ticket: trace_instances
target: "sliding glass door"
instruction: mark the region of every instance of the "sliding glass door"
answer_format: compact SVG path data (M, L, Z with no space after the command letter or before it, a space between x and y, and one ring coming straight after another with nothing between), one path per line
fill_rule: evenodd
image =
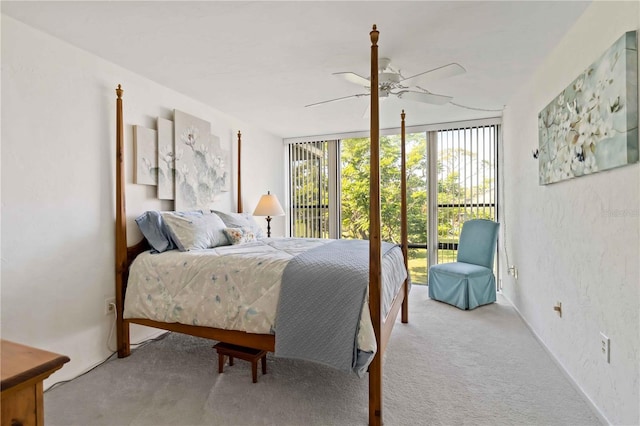
M341 238L368 238L369 224L369 137L340 140L341 216ZM407 214L408 238L414 248L409 248L409 265L413 281L419 283L426 283L427 260L426 253L427 226L426 215L427 210L426 163L425 153L426 147L426 133L420 132L406 134L407 200ZM380 141L381 160L380 165L381 197L381 236L383 240L399 243L401 239L400 206L401 197L400 190L401 183L400 160L401 138L399 134L381 136Z

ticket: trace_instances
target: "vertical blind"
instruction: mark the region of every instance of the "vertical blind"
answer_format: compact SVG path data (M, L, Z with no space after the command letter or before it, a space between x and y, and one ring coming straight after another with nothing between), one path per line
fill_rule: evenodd
M462 225L466 220L479 218L496 220L497 151L497 125L460 128L438 131L437 136L438 192L437 196L438 244L437 263L456 261L457 243Z
M331 183L330 172L333 168L329 161L332 149L336 146L337 141L314 141L309 142L294 143L289 145L290 195L290 223L291 235L295 237L320 238L332 238L330 211L330 189Z

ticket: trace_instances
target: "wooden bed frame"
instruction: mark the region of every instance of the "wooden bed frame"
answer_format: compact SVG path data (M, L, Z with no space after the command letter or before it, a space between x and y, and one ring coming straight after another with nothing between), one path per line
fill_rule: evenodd
M371 45L371 118L370 124L371 156L370 202L369 299L370 312L378 348L374 358L369 367L369 425L382 425L383 411L382 358L398 313L401 309L401 318L403 323L408 323L408 280L405 280L394 300L386 318L382 318L381 309L381 254L380 175L378 69L378 48L377 44L379 33L375 25L370 33ZM127 247L126 230L124 156L122 98L123 90L118 84L116 107L116 271L115 289L117 318L117 337L118 357L126 357L130 355L130 347L129 324L137 324L224 342L273 352L275 348L275 336L174 323L165 323L144 319L123 319L123 313L129 266L138 254L150 248L145 239L131 247ZM406 196L405 131L405 115L404 110L401 115L402 144L401 149L401 173L403 177L401 187L401 236L405 267L407 267L407 225ZM241 174L241 133L238 131L237 200L237 210L242 213Z

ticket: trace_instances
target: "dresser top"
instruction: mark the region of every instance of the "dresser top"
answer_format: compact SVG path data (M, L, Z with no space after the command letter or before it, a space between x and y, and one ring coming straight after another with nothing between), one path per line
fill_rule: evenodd
M17 385L34 379L43 380L71 359L66 356L42 350L6 340L0 340L0 358L1 390L3 391Z

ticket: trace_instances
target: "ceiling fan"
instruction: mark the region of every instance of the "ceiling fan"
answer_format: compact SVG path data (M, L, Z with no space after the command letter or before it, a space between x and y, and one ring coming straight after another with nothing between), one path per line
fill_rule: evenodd
M437 105L442 105L452 101L452 97L433 93L420 86L428 82L465 73L466 71L462 66L456 63L452 63L405 78L400 71L392 67L390 59L386 58L379 58L378 76L379 98L385 98L395 96L401 99ZM339 72L333 74L366 89L366 92L305 105L305 107L311 107L333 102L366 96L370 96L370 79L352 72Z

